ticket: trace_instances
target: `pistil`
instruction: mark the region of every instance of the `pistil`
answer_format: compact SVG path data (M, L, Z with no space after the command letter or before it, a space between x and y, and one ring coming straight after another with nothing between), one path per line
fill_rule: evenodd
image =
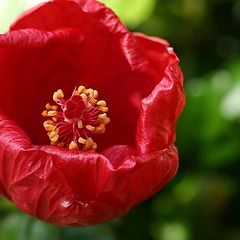
M69 148L71 150L97 150L97 143L93 141L92 137L96 134L101 134L105 132L105 126L110 122L110 118L107 116L108 108L105 100L97 100L98 96L98 91L90 88L85 88L84 86L80 86L72 92L73 93L69 99L65 100L63 90L59 89L53 94L53 98L54 104L47 103L42 114L47 120L43 124L51 143L51 145Z

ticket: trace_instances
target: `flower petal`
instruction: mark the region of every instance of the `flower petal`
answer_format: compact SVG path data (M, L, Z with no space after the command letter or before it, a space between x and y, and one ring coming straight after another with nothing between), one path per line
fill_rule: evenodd
M76 76L79 76L81 69L78 63L78 55L74 54L81 46L82 36L76 30L70 29L63 29L50 32L46 32L34 29L23 29L25 30L14 31L0 36L0 65L1 63L0 73L1 77L0 82L0 93L2 97L0 108L8 114L17 124L25 129L33 142L43 143L47 143L47 137L42 126L43 119L41 117L41 113L45 105L50 99L57 87L67 83L76 84ZM70 85L67 90L71 92L73 88Z
M3 48L38 48L45 47L50 44L55 44L59 42L69 45L74 44L76 45L82 42L82 39L80 34L76 30L70 29L63 29L52 31L45 31L33 29L28 28L30 29L23 29L16 31L12 31L8 33L4 34L0 34L0 47Z
M103 155L92 152L81 153L64 149L59 149L49 146L37 147L39 146L32 146L26 134L4 115L0 113L0 185L4 186L4 191L11 200L20 208L24 211L43 220L56 224L71 225L90 225L104 222L120 216L124 214L133 206L139 203L155 193L175 174L178 164L177 150L171 146L167 149L150 155L137 156L135 151L126 146L115 146L105 151Z
M101 97L107 101L110 110L109 114L111 121L105 134L97 139L98 145L100 150L116 144L128 144L135 146L135 131L141 99L149 95L155 85L153 77L154 68L149 69L149 62L139 50L135 37L129 32L112 12L101 4L94 1L87 1L56 1L43 4L22 16L11 28L11 32L6 35L2 36L2 46L11 45L23 46L16 48L0 49L0 62L2 67L0 73L2 77L0 81L0 92L4 97L3 108L19 125L25 129L35 144L46 144L48 140L43 128L40 115L45 103L49 101L53 92L59 88L63 89L66 95L70 95L75 87L82 84L98 90ZM75 30L78 35L76 39L83 39L81 43L77 45L64 36L66 31ZM11 91L11 96L6 92ZM26 33L30 33L28 39ZM36 28L34 30L25 28ZM45 44L46 40L49 44Z
M123 215L133 206L153 195L169 180L174 176L178 167L178 154L173 144L176 119L181 111L184 103L184 96L182 90L182 74L178 65L178 59L166 42L152 37L148 38L140 34L131 35L112 12L103 5L92 0L58 0L41 5L26 13L11 27L11 32L0 36L0 94L3 100L0 104L0 193L12 200L20 209L43 220L56 224L85 226L104 222ZM56 89L61 88L69 95L75 87L81 84L97 89L107 102L110 109L111 124L106 134L97 140L100 150L105 149L102 153L72 151L58 147L31 144L44 144L46 139L40 115L46 103ZM138 118L137 150L134 145L135 128ZM10 118L17 122L12 122Z
M163 58L165 62L166 67L162 78L150 95L142 100L142 107L139 120L137 134L137 143L139 150L143 153L153 152L161 149L163 150L173 143L175 139L175 128L177 119L183 108L185 103L183 88L183 76L180 68L178 65L179 60L173 51L169 46L167 49L169 55L163 54ZM162 60L157 59L161 57L153 51L158 47L155 45L159 45L159 49L163 47L163 43L155 41L152 38L142 37L137 39L144 42L144 51L152 63L153 64L161 69Z

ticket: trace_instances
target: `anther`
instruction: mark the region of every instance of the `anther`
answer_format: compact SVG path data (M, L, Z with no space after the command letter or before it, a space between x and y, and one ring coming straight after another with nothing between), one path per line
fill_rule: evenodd
M83 101L87 101L87 95L84 93L80 94L81 98L82 96Z
M57 106L55 105L50 105L48 102L45 107L46 107L47 110L57 110Z
M61 101L64 97L64 94L62 90L60 89L59 89L55 92L54 92L53 96L53 100L57 103Z
M45 109L42 113L43 118L44 117L48 117L48 111L46 110Z
M95 131L97 132L95 133L104 133L105 131L105 124L101 123L100 125L96 127Z
M82 120L78 120L77 123L78 128L81 129L83 128L83 124Z
M95 100L98 96L98 92L99 91L95 90L93 92L93 98L95 98Z
M78 139L78 141L79 143L84 145L84 143L85 145L87 140L81 137Z
M58 141L59 135L54 131L52 131L49 135L49 137L52 143L53 141L54 143Z
M101 122L105 124L103 125L108 125L106 124L110 123L110 118L108 117L107 116L104 120L103 118Z
M98 118L99 116L99 119L105 119L107 117L106 113L102 113L104 114L99 114Z
M79 149L77 143L75 141L71 141L71 143L69 145L69 149L72 150L78 150Z
M99 110L105 113L108 112L108 107L105 107L101 106L100 105Z
M84 86L80 86L74 90L70 98L65 100L63 91L59 88L53 95L53 99L56 104L51 106L50 102L46 104L45 109L41 114L48 119L43 124L44 127L50 140L50 145L61 147L66 147L71 150L96 150L97 145L90 136L97 134L105 133L105 126L110 122L110 118L107 116L108 108L104 100L97 101L98 91L91 88L85 88Z
M49 117L53 117L57 115L57 112L54 110L50 110L49 112L48 110L48 115Z
M90 125L86 125L86 129L90 131L94 131L95 129L95 127Z
M88 150L93 148L91 147L95 144L94 143L92 139L93 138L88 138L86 141L84 148L84 150Z
M98 105L102 107L106 107L106 102L103 100L101 100L97 102L97 106Z
M77 92L80 94L84 92L86 88L85 87L81 85L80 87L79 85Z
M91 97L93 96L94 90L90 88L88 89L87 89L85 93Z

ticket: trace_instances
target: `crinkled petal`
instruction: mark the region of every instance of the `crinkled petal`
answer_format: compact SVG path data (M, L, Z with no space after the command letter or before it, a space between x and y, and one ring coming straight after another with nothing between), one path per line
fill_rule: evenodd
M164 53L162 57L166 59L165 63L166 65L163 76L150 95L142 100L140 115L137 132L137 143L139 150L143 153L152 152L165 149L175 141L175 132L176 122L184 106L185 102L183 87L183 75L179 66L179 61L172 48L165 46L167 50L168 54ZM154 39L141 35L138 39L142 44L145 55L149 58L153 65L161 67L160 63L157 59L161 57L158 53L158 51L154 52L155 48L163 48L164 44L160 41L158 42Z
M0 108L15 121L20 126L25 129L33 142L46 143L47 137L42 126L43 121L41 114L45 105L51 98L52 94L58 86L67 85L70 83L74 86L74 81L81 71L78 61L78 57L73 53L81 47L82 39L82 35L74 29L63 29L50 32L42 31L34 29L22 29L24 30L14 31L0 36L0 73L1 77L0 82L0 93L1 97ZM67 90L72 91L71 85Z
M137 156L134 150L126 146L115 146L107 150L101 155L94 152L79 153L78 151L72 151L49 146L32 146L26 134L3 114L1 112L0 117L0 185L4 187L4 191L7 197L11 199L16 205L24 211L43 220L58 224L69 225L90 225L104 222L123 215L133 206L139 203L152 195L157 191L170 179L174 176L178 165L178 160L176 148L171 146L167 149L153 154L147 155Z
M0 193L10 199L22 210L43 220L56 224L85 226L104 222L122 216L133 206L150 197L175 175L178 167L178 154L173 144L176 120L182 109L184 102L182 87L182 74L178 65L178 59L165 41L139 34L130 34L113 13L103 5L92 0L58 0L45 3L27 12L13 24L9 33L0 36L0 93L2 100L0 104ZM42 126L41 112L55 90L62 88L66 95L70 95L73 89L80 84L99 90L101 97L107 101L110 111L111 122L105 134L96 139L102 153L73 151L47 145L42 145L47 137ZM135 134L138 120L137 149L135 147Z
M100 150L115 144L129 144L134 146L136 125L141 99L149 95L155 85L154 76L156 75L155 70L141 52L134 36L129 32L112 12L103 5L91 0L87 1L56 1L43 4L23 15L11 28L11 32L2 37L2 46L6 45L7 38L9 47L0 49L0 62L2 67L0 73L2 77L0 81L0 94L4 94L3 109L22 127L26 130L35 144L46 144L48 140L41 123L42 120L40 116L46 102L50 101L53 92L59 88L63 89L67 97L70 95L75 87L82 84L98 90L101 98L105 99L108 104L111 121L104 136L99 136L97 140ZM53 43L52 35L65 30L74 29L78 34L77 38L83 40L78 45L66 43L66 39ZM33 48L32 46L43 45L51 40L49 44L44 47ZM29 30L29 38L25 40L26 34ZM11 91L11 97L7 96L7 91ZM18 43L16 47L11 47L16 43Z
M51 31L45 31L34 29L28 28L30 29L21 29L17 31L12 31L5 34L0 34L0 47L3 48L40 48L45 47L51 44L56 44L60 42L63 44L69 45L73 44L77 45L81 43L83 39L82 38L81 34L76 30L72 29L62 29Z

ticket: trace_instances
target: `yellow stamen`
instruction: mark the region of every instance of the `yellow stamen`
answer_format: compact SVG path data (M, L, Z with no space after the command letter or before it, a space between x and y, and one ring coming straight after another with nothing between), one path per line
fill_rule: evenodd
M102 107L106 107L106 101L102 100L101 100L97 102L97 105Z
M43 123L44 128L48 131L52 131L55 130L55 126L53 124L54 122L50 120L48 120Z
M48 111L48 115L49 117L53 117L57 115L57 111L53 110L49 110L51 111Z
M90 131L94 131L95 129L95 127L90 125L86 125L86 129Z
M87 89L85 93L88 95L90 96L88 97L92 97L94 93L94 90L90 88L88 89Z
M45 109L42 113L43 118L44 117L48 117L48 111L46 110Z
M102 113L104 114L99 114L98 118L99 116L99 119L103 119L102 120L106 118L107 118L107 117L106 113Z
M84 93L84 92L86 88L85 87L81 85L82 86L79 86L77 91L79 94Z
M95 100L98 96L98 92L99 91L95 90L93 92L93 98L95 98Z
M84 145L84 143L85 145L87 140L81 137L78 139L78 142Z
M59 137L60 136L56 133L58 132L53 131L51 133L50 131L49 138L52 142L57 142Z
M94 134L100 134L105 132L105 127L110 122L110 118L107 116L108 108L105 100L98 101L98 91L91 88L85 88L84 86L80 86L74 90L71 97L65 100L63 91L59 89L53 93L53 100L55 101L56 105L49 103L45 104L45 109L41 114L48 119L43 124L44 127L50 140L50 144L54 146L65 147L69 148L71 150L97 150L97 145L90 136ZM77 98L72 98L75 96L81 96L81 99ZM71 103L68 106L67 102Z
M55 92L54 92L53 96L53 100L57 103L61 101L64 97L64 94L62 90L60 89L59 89Z
M77 143L75 141L71 141L71 143L69 145L69 149L72 150L79 150Z
M90 100L93 105L95 105L97 101L98 100L94 98L90 98L92 99Z
M78 120L77 124L79 129L82 129L83 128L83 124L82 120Z
M108 107L104 107L100 106L99 109L101 111L105 113L106 112L108 112Z
M83 101L87 101L87 95L84 93L80 94L81 98L82 96Z
M100 125L96 127L95 132L98 133L104 133L105 131L105 125L106 124L102 123Z
M91 147L95 144L94 143L92 139L93 138L88 138L86 141L84 148L84 150L89 150L93 148Z
M107 118L101 120L101 122L105 124L106 125L110 122L110 118L109 117L105 117Z
M57 110L58 107L55 105L51 105L48 103L47 102L46 106L45 106L47 110Z

